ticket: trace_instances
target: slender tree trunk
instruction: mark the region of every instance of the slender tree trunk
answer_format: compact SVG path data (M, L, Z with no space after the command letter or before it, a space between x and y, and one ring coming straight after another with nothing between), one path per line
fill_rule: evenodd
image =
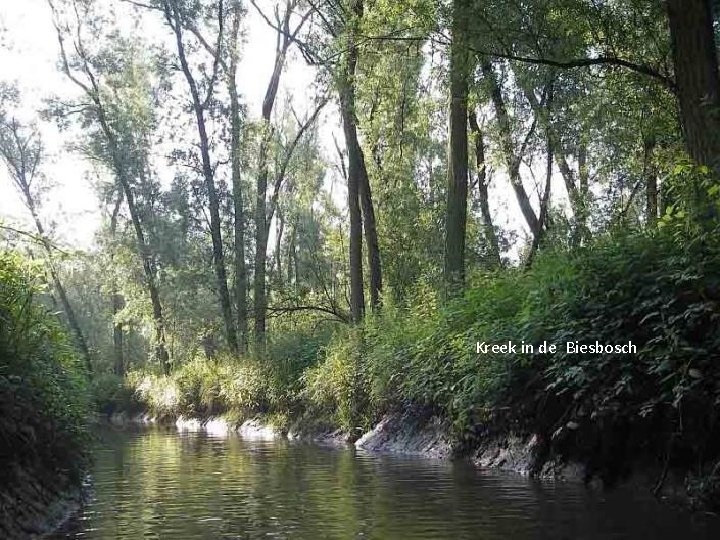
M355 110L356 94L356 85L355 81L357 64L359 52L352 28L348 35L348 48L345 78L343 82L346 104L341 112L348 155L348 175L357 176L352 180L357 183L367 254L367 260L369 271L369 284L370 300L373 311L379 310L381 305L382 279L382 269L375 213L370 182L364 153L360 144L358 134L358 122ZM355 17L354 24L360 24L364 14L364 4L362 0L354 0L352 7Z
M473 112L468 115L470 129L474 136L474 142L476 163L477 171L478 199L483 225L483 229L484 237L490 253L492 265L499 267L501 264L501 258L498 240L492 220L489 204L487 169L485 159L485 147L483 137L483 133L478 123L476 114Z
M645 182L646 215L647 225L651 227L657 226L658 214L658 197L657 174L653 161L654 151L656 142L654 137L646 137L643 143L643 174Z
M533 209L528 195L523 185L520 175L520 167L522 156L517 153L514 147L508 114L499 84L491 63L485 61L481 66L484 78L491 87L491 97L498 123L501 141L501 145L507 164L511 185L514 191L521 211L533 237L539 233L539 221Z
M49 268L54 287L58 294L62 308L65 313L71 331L85 363L89 376L92 376L93 372L92 359L87 342L76 316L75 312L67 296L66 291L60 279L55 263L51 245L45 235L44 228L39 218L27 179L24 176L24 172L20 172L22 178L18 178L22 190L46 254ZM17 170L24 171L26 167L24 163Z
M139 214L135 202L133 193L128 181L124 177L124 172L121 170L115 174L120 174L120 181L125 193L126 200L133 225L135 230L138 247L141 256L143 269L151 301L155 331L155 357L162 367L163 371L167 376L170 372L170 364L166 346L165 324L159 290L155 275L155 265L145 238Z
M278 280L278 288L282 291L284 288L284 279L282 269L282 240L285 223L282 213L279 210L277 213L278 223L275 250L276 272Z
M291 231L287 248L287 277L286 281L289 286L294 285L296 282L297 277L293 278L293 259L295 255L295 247L296 227L293 223Z
M563 179L572 212L579 223L584 223L583 210L583 180L585 183L585 191L587 191L587 172L585 164L586 153L585 148L581 143L578 158L579 166L580 186L564 152L557 133L550 120L547 110L539 101L532 90L525 88L524 93L534 112L538 118L542 119L545 128L549 130L548 135L554 154L554 158Z
M289 22L291 11L295 4L288 1L282 23L282 30L278 32L278 39L273 72L267 87L262 106L261 116L265 128L261 138L258 160L258 174L256 184L256 208L255 212L256 242L254 273L254 315L255 343L260 350L264 350L266 337L267 303L267 286L266 282L267 266L267 254L269 227L267 200L267 188L269 173L269 151L273 132L271 124L271 118L285 62L288 49L291 43Z
M362 259L362 221L359 202L359 181L357 157L349 156L348 191L348 204L350 223L349 254L350 276L350 293L351 315L353 322L358 323L363 318L365 306ZM343 118L344 129L347 140L351 139L352 123L348 120L347 103L342 103L341 108L341 114Z
M123 342L124 338L122 324L115 321L118 314L124 307L124 297L118 292L115 278L113 278L111 296L111 300L113 320L113 342L114 364L114 371L116 375L123 377L125 373L124 350ZM119 195L111 216L110 227L110 235L114 241L116 234L118 213L124 197L121 189ZM114 252L110 252L111 263L114 258Z
M368 251L367 256L370 275L369 278L369 286L371 306L374 311L380 310L382 301L381 297L382 287L382 274L380 254L375 215L370 184L365 163L364 155L358 144L357 148L362 152L358 159L361 164L359 192L362 212L363 225L364 229L366 246Z
M113 323L113 341L114 363L114 371L117 376L122 377L125 375L124 347L124 336L122 324L118 323ZM123 296L114 292L112 295L112 306L113 318L124 308L124 301Z
M177 6L172 6L173 19L168 18L175 35L178 54L182 70L190 90L195 117L199 140L203 175L207 194L210 217L210 228L212 243L213 261L218 287L218 291L225 328L227 343L232 352L238 352L237 334L233 318L225 265L218 196L216 191L213 171L209 148L210 144L206 128L204 104L201 100L196 81L191 72L186 56L182 33L182 21ZM218 18L222 25L222 15Z
M471 56L468 48L469 0L453 0L452 9L452 42L450 48L450 94L446 217L444 275L446 284L450 287L463 284L465 276L465 250L467 215L468 175L468 88L471 69Z
M546 141L547 146L546 157L546 178L544 191L540 206L539 219L539 229L538 233L533 239L530 252L526 261L526 267L530 267L541 244L545 232L547 228L547 215L551 190L551 186L553 166L554 144L554 138L550 133L550 129L548 126Z
M232 167L231 176L234 210L234 251L235 273L235 298L237 318L238 348L238 353L245 353L248 342L247 300L247 271L245 259L245 220L243 190L241 176L241 158L240 137L241 123L239 99L236 80L238 60L238 40L240 24L241 8L240 2L235 2L233 12L233 19L230 38L230 60L228 76L228 88L230 96L231 148L231 159Z
M578 147L578 172L579 184L581 195L584 199L588 195L589 189L589 172L587 164L587 145L581 135L581 140Z
M720 172L720 78L718 74L718 61L713 24L712 5L711 0L666 0L672 48L673 60L681 120L686 146L690 155L698 164L709 166Z
M589 221L589 172L587 164L587 145L584 138L582 134L578 147L578 169L579 191L577 195L577 214L578 230L581 241L589 236L588 219Z
M112 130L105 114L105 110L99 99L99 93L96 87L91 96L97 108L98 119L111 151L113 168L117 179L123 191L135 232L139 252L152 306L155 335L155 349L154 356L161 366L165 374L170 374L170 362L166 347L165 324L159 290L155 275L155 264L145 237L139 213L136 205L133 191L126 175L123 161L114 132Z
M126 177L114 134L110 129L104 114L104 110L98 103L100 121L112 151L116 177L124 191L126 201L136 235L137 244L142 263L143 271L151 301L155 333L155 357L166 375L170 373L170 364L166 346L165 324L159 290L156 280L155 271L155 265L146 240L130 183Z
M267 205L268 149L269 143L267 135L263 135L259 155L260 167L257 179L255 222L256 220L256 241L254 283L254 306L255 340L256 344L261 347L265 343L267 303L266 292L266 264L268 239L267 234Z

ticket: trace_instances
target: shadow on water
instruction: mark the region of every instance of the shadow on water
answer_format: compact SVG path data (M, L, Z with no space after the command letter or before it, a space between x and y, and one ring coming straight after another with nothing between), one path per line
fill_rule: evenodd
M712 517L690 514L661 505L649 496L618 490L608 493L592 493L579 484L535 481L521 476L478 471L466 463L382 455L372 455L349 449L336 449L285 441L251 441L232 436L222 438L159 428L126 431L102 430L95 456L90 499L82 511L57 538L126 539L244 539L269 538L316 539L513 539L640 538L665 539L720 538L720 520Z

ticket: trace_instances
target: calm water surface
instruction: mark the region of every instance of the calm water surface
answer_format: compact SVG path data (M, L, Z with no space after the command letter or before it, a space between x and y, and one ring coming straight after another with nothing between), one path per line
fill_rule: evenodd
M648 497L621 491L606 494L592 493L579 484L534 481L517 475L480 472L463 463L367 454L349 449L340 450L284 441L248 441L234 436L220 437L162 429L145 429L138 431L106 431L101 434L91 481L91 497L83 511L58 538L125 539L438 539L535 539L618 538L667 539L720 538L720 524L716 518L679 512Z

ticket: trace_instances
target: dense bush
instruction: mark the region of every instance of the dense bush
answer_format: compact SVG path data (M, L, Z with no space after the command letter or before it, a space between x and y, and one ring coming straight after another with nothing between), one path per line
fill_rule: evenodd
M40 485L43 490L55 492L74 482L78 482L86 464L86 424L88 409L86 374L58 321L36 299L39 281L28 266L15 255L0 252L0 461L3 465L0 472L0 526L5 526L17 517L19 507L26 503L23 487ZM42 496L36 492L32 497L36 500Z
M133 392L124 378L114 374L108 373L95 374L90 382L89 388L94 411L109 416L116 412L133 412L139 409L140 405L134 398Z
M218 415L230 412L245 415L268 411L269 393L268 378L257 362L245 359L240 360L228 357L215 359L197 358L183 365L168 376L155 374L148 372L133 372L128 375L128 383L134 390L136 399L145 406L149 412L160 417L187 416L203 416Z
M720 403L720 379L718 319L720 315L720 242L712 231L703 234L680 223L669 223L652 233L610 234L581 249L545 251L531 268L474 276L465 296L439 306L433 292L422 288L406 308L388 307L380 317L369 318L362 327L334 341L326 351L326 360L307 373L307 399L321 414L333 414L340 425L347 428L359 419L374 421L386 410L420 406L450 418L458 439L470 442L479 429L517 430L539 433L555 452L584 459L608 475L619 474L633 452L684 465L706 463L720 455L720 433L716 419ZM583 344L636 344L637 354L567 354L565 343L577 341ZM534 344L534 354L476 354L476 342L502 343L507 341ZM555 354L540 354L536 348L544 341L558 346Z

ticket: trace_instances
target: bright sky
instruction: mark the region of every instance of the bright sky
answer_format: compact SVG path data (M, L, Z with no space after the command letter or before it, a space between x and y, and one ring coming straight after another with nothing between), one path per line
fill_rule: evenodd
M18 84L24 109L21 114L33 120L49 93L69 97L77 95L77 89L57 70L58 43L46 0L0 0L0 27L6 30L0 33L0 79ZM59 133L55 126L45 123L42 128L50 158L44 169L54 185L44 209L47 224L53 218L58 239L82 248L90 247L100 220L99 207L88 168L82 160L66 150L64 145L74 137L71 132ZM275 34L248 3L248 15L245 22L246 43L242 50L243 56L239 71L239 84L251 118L257 118L274 60ZM292 94L299 112L306 109L306 102L314 96L305 96L314 77L313 72L296 52L291 57L283 77L281 91L277 103L279 108L283 101L283 93ZM491 190L491 203L496 225L520 231L522 220L505 176L496 173ZM32 229L28 222L28 214L10 181L4 168L0 166L0 219ZM333 132L341 142L342 134L335 111L326 111L320 122L320 136L328 158L334 161ZM341 203L345 197L343 186L337 184L333 189L335 199ZM275 0L262 0L258 3L270 14ZM165 33L158 39L167 40L167 28L157 25L153 31ZM110 0L97 0L103 2L112 2L117 7L124 5ZM561 183L555 178L555 186Z

